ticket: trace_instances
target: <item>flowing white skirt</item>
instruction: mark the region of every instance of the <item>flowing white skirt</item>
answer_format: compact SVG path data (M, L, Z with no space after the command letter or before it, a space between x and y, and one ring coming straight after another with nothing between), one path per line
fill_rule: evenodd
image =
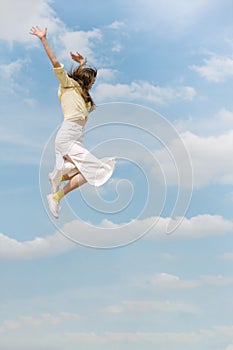
M64 121L62 125L58 131L55 141L56 163L55 167L57 171L62 171L64 167L64 156L68 155L71 158L77 169L80 172L90 185L97 186L101 186L111 177L115 167L115 158L104 158L98 159L85 148L82 144L83 135L84 127L85 123L80 122L80 124L76 122Z

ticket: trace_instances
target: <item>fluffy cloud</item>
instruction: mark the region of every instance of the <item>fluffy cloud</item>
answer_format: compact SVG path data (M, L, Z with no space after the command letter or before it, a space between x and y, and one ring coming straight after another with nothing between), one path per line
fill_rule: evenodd
M191 100L195 97L196 93L195 88L188 86L183 86L175 88L155 86L145 81L139 82L133 82L129 85L125 84L116 84L116 85L104 83L98 85L95 90L94 95L95 99L100 102L108 100L115 101L123 100L132 101L147 101L152 102L159 105L163 105L168 103L174 100Z
M83 56L87 58L88 62L92 64L96 64L96 56L93 51L93 47L96 47L96 42L99 42L102 38L102 32L98 29L94 29L89 31L65 31L61 33L59 39L60 43L58 44L62 46L61 52L60 50L59 55L62 59L67 60L69 57L69 52L72 51L76 52L78 50Z
M6 64L0 64L0 77L1 81L4 81L4 84L2 84L1 93L4 92L10 94L17 92L22 92L26 90L21 86L23 85L16 82L18 75L27 61L22 59L18 59L15 61L9 62Z
M91 225L77 220L64 225L61 229L66 235L75 241L85 244L93 246L107 246L111 247L116 244L118 235L125 238L125 242L130 241L137 234L140 238L146 227L151 227L150 233L145 236L146 239L152 240L166 238L165 234L167 226L171 219L165 218L152 217L142 220L135 220L125 225L116 224L106 220L102 221L101 225L97 227ZM61 254L78 246L58 232L56 234L43 238L37 237L31 241L21 242L11 238L3 234L0 234L0 260L20 260L31 259ZM228 232L232 232L233 228L233 222L226 220L220 216L200 215L190 219L184 218L179 227L169 237L174 239L178 238L187 239L200 238L213 235L220 235ZM158 275L156 280L156 284L159 280L162 284L167 283L184 287L186 283L182 284L176 277L168 275ZM97 230L99 234L96 235Z
M218 287L225 287L233 285L233 278L231 277L221 276L223 275L211 276L207 275L205 276L201 276L201 281L205 284L206 284Z
M98 69L98 81L104 81L104 82L116 80L115 79L117 71L112 69L104 68L100 69Z
M132 21L136 28L140 28L153 30L153 36L161 34L166 36L181 35L186 32L196 24L199 24L202 19L208 16L211 10L214 11L219 5L218 0L197 0L192 2L184 0L179 0L175 2L172 0L166 0L162 2L159 0L147 0L146 2L142 0L134 0L134 6L129 10L132 14Z
M232 327L213 327L213 328L190 332L139 332L106 332L98 336L95 332L77 333L66 333L67 338L73 341L81 341L87 344L92 343L99 343L103 345L103 349L108 349L110 344L117 344L125 349L123 344L127 344L127 348L132 349L142 349L147 343L148 347L154 346L160 349L173 350L185 349L186 348L193 349L202 348L204 343L206 349L213 349L217 344L221 344L225 350L232 350Z
M31 241L20 242L7 236L3 234L0 234L0 260L24 260L37 258L42 257L57 255L70 250L77 246L68 239L67 239L59 233L55 233L55 234L44 238L38 237Z
M109 220L103 220L98 227L93 226L77 221L73 221L65 225L63 229L70 238L75 241L93 247L115 247L127 244L134 241L140 237L144 236L145 239L151 240L168 239L168 237L166 233L169 226L175 227L178 220L180 224L169 236L169 239L193 239L206 237L214 235L222 235L233 230L233 222L225 219L217 215L199 215L190 219L184 218L179 218L175 219L158 217L150 217L145 219L139 220L136 219L126 223L118 224L114 223Z
M164 333L154 332L106 332L101 336L99 336L93 332L88 333L66 333L66 337L71 340L80 341L88 343L95 343L110 344L121 343L130 345L131 343L135 346L141 345L139 346L145 345L145 343L150 343L154 344L158 346L167 346L166 350L167 349L179 349L176 346L186 345L187 346L197 342L199 338L199 335L194 333L170 333L162 332Z
M199 215L189 219L185 217L180 225L173 233L172 238L198 238L205 237L213 235L219 235L223 234L227 232L232 232L233 228L233 221L226 220L222 217L218 215L209 215L207 214L203 215ZM154 229L150 231L151 232L144 237L147 239L155 239L162 236L163 232L165 232L167 226L170 221L170 218L160 218L160 219ZM151 220L150 218L146 220Z
M233 146L233 130L226 133L216 136L202 137L190 132L185 132L180 135L186 147L190 154L190 159L193 167L194 185L196 188L211 184L233 184L233 163L231 162ZM166 175L166 179L168 183L173 185L177 183L176 169L174 166L166 149L155 152L155 156L160 163ZM176 150L178 147L178 141L175 140L168 146L172 154L177 154ZM179 166L185 170L185 164L182 165L182 158L179 161Z
M190 66L191 69L195 71L202 77L208 80L208 81L218 83L223 82L229 78L233 78L233 57L231 56L219 56L215 55L207 59L204 60L204 64L200 66L196 65L194 65Z
M148 289L153 289L160 290L158 289L171 290L183 290L209 286L223 288L233 285L233 278L231 277L219 275L201 275L198 279L192 280L186 280L182 279L178 276L162 272L163 273L154 274L146 276L140 277L134 281L136 286L142 286ZM118 309L110 309L107 311L114 313L121 312L125 311L122 304Z
M192 305L181 302L163 301L123 301L120 305L116 306L116 305L109 306L105 308L105 311L110 313L117 314L127 312L137 312L144 313L153 312L172 313L176 312L183 313L193 313L195 314L199 312L198 308Z
M195 135L191 133L186 133L183 135L183 139L190 153L192 161L194 172L194 185L198 187L204 185L214 183L223 184L233 184L233 163L230 161L233 148L233 129L227 133L214 137L202 137Z
M40 315L37 317L28 316L22 315L16 320L6 320L1 324L0 329L0 333L4 333L8 331L30 326L33 327L54 326L64 322L79 320L81 317L79 314L67 312L61 312L59 313L54 315L49 313L45 313Z
M125 27L125 23L123 22L117 21L112 22L110 25L109 24L107 28L116 30L121 29L123 28L121 27Z
M233 343L232 345L228 345L225 349L226 350L233 350Z
M0 5L1 20L0 25L0 39L10 42L18 41L19 42L27 42L31 41L34 45L35 41L31 40L31 38L28 33L32 25L39 25L43 27L47 26L49 28L49 32L53 33L62 28L63 26L62 22L57 18L56 14L50 5L51 1L49 0L40 0L36 1L26 0L17 1L11 0L1 0Z
M181 280L179 276L173 275L166 273L160 273L155 275L147 276L144 280L144 284L145 284L150 287L152 287L164 289L186 289L195 288L200 286L200 281L196 280Z
M65 337L70 340L75 341L77 344L77 341L82 343L87 343L87 344L91 343L96 344L102 344L106 343L106 340L104 336L100 336L98 335L94 332L87 332L71 333L67 332L66 334L65 332Z
M200 135L207 135L205 136L213 135L217 135L228 132L233 129L233 111L225 108L222 108L214 114L197 120L196 118L191 117L184 119L178 120L175 124L176 129L181 133L185 132L188 130L193 133Z

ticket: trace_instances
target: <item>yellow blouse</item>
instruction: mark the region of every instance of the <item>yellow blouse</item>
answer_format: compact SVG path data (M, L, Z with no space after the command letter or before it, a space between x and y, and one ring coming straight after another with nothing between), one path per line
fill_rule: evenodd
M54 68L54 72L60 83L58 91L58 96L61 103L61 106L64 117L64 120L75 121L80 120L84 120L88 118L88 113L90 110L90 104L86 104L80 92L81 88L80 86L74 79L70 78L64 68L63 63L60 67Z

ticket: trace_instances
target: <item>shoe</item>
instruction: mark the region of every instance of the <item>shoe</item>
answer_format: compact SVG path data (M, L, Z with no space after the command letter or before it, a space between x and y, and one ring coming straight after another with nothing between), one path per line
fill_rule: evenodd
M57 218L59 217L58 213L60 208L59 203L58 201L57 203L57 201L53 199L53 194L49 194L48 196L47 194L47 199L49 208L54 217Z
M49 179L51 187L52 193L54 193L58 192L60 188L61 180L56 177L54 177L52 173L49 173Z

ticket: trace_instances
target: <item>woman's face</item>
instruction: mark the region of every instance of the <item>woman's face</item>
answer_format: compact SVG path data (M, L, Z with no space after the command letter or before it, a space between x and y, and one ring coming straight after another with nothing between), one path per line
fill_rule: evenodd
M92 77L89 87L90 90L95 82L95 77Z

